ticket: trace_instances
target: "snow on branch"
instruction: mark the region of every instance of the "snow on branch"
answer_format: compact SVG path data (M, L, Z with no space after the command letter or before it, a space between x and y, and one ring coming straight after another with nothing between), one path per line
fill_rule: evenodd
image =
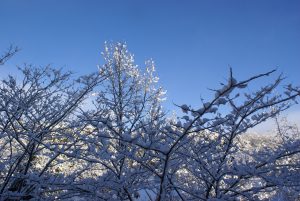
M300 93L299 87L289 85L281 87L284 80L282 75L276 76L276 70L252 76L244 80L240 80L233 76L233 71L230 67L229 78L219 88L210 90L214 93L211 100L202 100L195 108L186 103L178 107L184 112L182 116L169 116L161 106L166 97L166 92L160 85L155 70L155 63L151 60L145 62L144 69L135 64L134 55L129 52L125 43L106 43L102 54L105 63L93 73L75 78L74 74L49 66L38 68L26 65L19 69L22 74L22 80L9 76L0 82L0 198L4 200L33 200L37 199L56 200L158 200L259 200L275 198L284 195L288 199L299 199L300 183L299 175L300 167L300 135L298 129L278 120L278 115L296 103ZM277 124L276 135L270 136L245 134L247 130L271 118L275 118ZM274 80L252 92L248 86L260 79L273 76ZM18 49L10 48L0 60L2 66Z

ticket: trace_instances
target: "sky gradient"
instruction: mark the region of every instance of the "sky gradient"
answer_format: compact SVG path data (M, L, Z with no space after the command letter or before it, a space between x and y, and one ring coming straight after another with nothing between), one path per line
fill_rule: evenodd
M200 97L210 97L207 88L214 88L227 77L229 66L233 68L236 79L241 79L276 68L286 76L288 81L299 86L300 64L300 1L255 0L243 1L226 0L206 1L139 1L135 0L121 1L112 0L108 1L100 1L92 0L34 1L0 0L0 52L4 51L10 44L18 45L22 50L0 70L2 74L14 71L17 64L28 63L39 65L51 64L56 67L63 67L79 74L91 72L96 70L96 65L104 63L100 55L105 41L118 41L127 42L129 50L135 54L136 62L142 67L146 59L152 58L155 62L161 85L167 90L167 100L165 107L169 110L174 109L173 103L180 104L186 103L197 107L201 104ZM293 113L300 111L299 106L292 109ZM256 87L264 83L257 82Z

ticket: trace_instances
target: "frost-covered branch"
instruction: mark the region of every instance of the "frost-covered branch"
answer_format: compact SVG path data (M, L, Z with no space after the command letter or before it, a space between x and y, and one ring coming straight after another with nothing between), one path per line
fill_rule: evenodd
M107 43L103 52L104 64L98 67L98 72L75 79L73 74L47 66L43 68L28 66L19 69L22 75L22 79L10 76L0 82L0 198L4 200L28 200L32 199L67 200L78 198L86 200L218 200L260 200L283 194L292 199L296 199L295 192L299 192L300 184L298 177L300 168L299 157L299 130L287 124L277 121L276 135L268 136L246 134L247 130L271 118L277 118L280 113L295 104L299 95L299 88L291 85L283 86L284 78L280 75L276 77L274 70L239 81L234 76L231 68L226 83L221 84L219 88L211 90L214 96L208 101L200 100L198 107L192 107L187 104L178 106L184 114L168 117L161 104L165 98L165 91L158 84L158 78L155 73L155 66L152 60L146 62L143 70L135 64L133 54L129 53L126 44L122 43L111 44ZM258 80L273 77L273 81L258 89L251 91L249 87ZM12 48L1 60L2 65L15 52Z

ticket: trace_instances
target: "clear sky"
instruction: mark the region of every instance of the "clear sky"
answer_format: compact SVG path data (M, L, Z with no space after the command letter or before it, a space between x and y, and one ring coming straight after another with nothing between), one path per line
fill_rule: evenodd
M102 1L98 0L54 0L50 1L42 0L0 0L0 51L5 50L11 43L18 46L23 50L9 62L7 67L0 69L2 73L13 71L13 65L26 62L38 65L52 64L57 67L62 67L80 73L95 71L97 64L103 63L100 53L103 48L104 41L126 41L130 51L135 54L137 63L142 66L145 59L153 58L156 64L158 74L162 85L167 91L168 100L165 106L169 109L173 109L172 103L182 104L186 103L196 106L200 104L200 97L207 97L207 88L216 88L219 81L224 81L228 73L229 65L233 68L235 75L239 79L276 68L287 76L287 81L300 86L300 0L240 0L174 1L158 0L154 1L138 0L117 1L113 0Z

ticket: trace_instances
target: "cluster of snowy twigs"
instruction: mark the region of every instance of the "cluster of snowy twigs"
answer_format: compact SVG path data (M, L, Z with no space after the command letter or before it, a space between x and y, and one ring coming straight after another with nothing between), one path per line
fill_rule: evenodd
M0 200L72 200L76 198L83 200L154 200L158 201L177 200L261 200L280 195L290 199L299 199L297 192L300 192L300 148L299 131L288 126L278 126L278 134L267 140L259 137L250 139L242 136L247 130L270 118L274 118L282 111L293 105L300 93L300 88L289 85L282 86L283 77L280 75L268 84L254 91L249 91L251 83L269 76L274 76L275 70L240 81L234 79L231 69L227 81L218 89L212 90L215 96L209 101L199 101L199 108L193 108L186 104L178 106L183 112L182 117L169 117L163 110L161 104L165 97L165 92L158 84L153 61L147 61L145 70L141 71L134 62L133 55L128 52L125 43L116 44L106 44L103 54L105 64L99 67L97 72L74 79L74 74L50 67L38 68L26 65L19 69L21 79L11 76L0 81ZM11 47L0 59L0 68L18 50Z

